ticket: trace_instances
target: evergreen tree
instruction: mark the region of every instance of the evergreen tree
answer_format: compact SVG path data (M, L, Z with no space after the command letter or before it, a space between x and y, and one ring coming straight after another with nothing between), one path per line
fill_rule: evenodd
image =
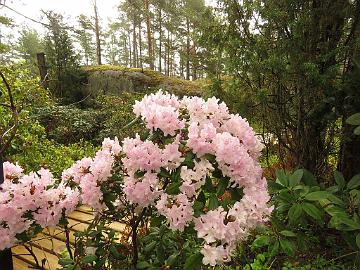
M50 80L50 88L53 92L55 96L63 100L63 102L71 102L81 98L81 93L79 89L84 78L79 66L79 55L75 53L75 52L72 40L69 35L68 31L69 27L64 22L63 16L52 11L44 12L48 20L49 27L45 37L45 52L49 66Z

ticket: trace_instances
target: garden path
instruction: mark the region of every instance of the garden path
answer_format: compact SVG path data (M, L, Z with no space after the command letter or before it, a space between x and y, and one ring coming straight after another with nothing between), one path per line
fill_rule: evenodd
M41 265L42 260L44 263L44 270L55 270L59 267L58 260L60 253L66 249L66 236L64 231L60 228L53 228L49 229L46 229L31 241L32 250ZM71 245L74 245L75 241L74 232L80 231L84 231L89 225L94 218L91 208L84 206L80 206L77 210L68 216L69 226L71 232L69 236ZM14 270L37 269L34 258L24 246L20 245L12 248L13 256ZM125 229L125 225L117 222L115 222L108 226L116 231L121 232Z

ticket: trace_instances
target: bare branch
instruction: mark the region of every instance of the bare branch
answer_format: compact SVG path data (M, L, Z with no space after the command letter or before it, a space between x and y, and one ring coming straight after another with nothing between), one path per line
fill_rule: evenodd
M11 142L15 136L18 128L18 111L15 105L10 86L7 81L3 73L0 70L0 75L8 93L10 104L10 105L5 104L1 103L1 105L6 107L10 109L12 111L12 115L13 125L4 132L1 136L0 141L0 156L2 155L4 151L8 148ZM4 144L1 145L2 141L9 132L11 132L10 136L9 137Z

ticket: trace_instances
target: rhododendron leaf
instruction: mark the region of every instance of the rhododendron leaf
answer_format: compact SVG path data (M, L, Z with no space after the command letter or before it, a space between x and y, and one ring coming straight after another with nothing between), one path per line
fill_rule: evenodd
M22 242L26 242L31 240L31 236L30 238L25 230L24 232L16 234L16 238L20 241Z
M281 248L287 255L292 256L294 254L295 250L293 243L289 241L284 239L281 239L279 240Z
M166 189L166 193L170 195L176 195L180 193L180 189L179 189L182 183L180 182L173 182L175 183L171 183Z
M195 155L190 151L188 152L187 152L185 156L185 160L181 163L184 165L188 167L188 168L192 168L194 167L194 163Z
M268 181L268 188L270 189L271 193L273 193L278 192L278 191L283 189L284 187L284 186L280 184L273 181Z
M203 190L206 192L212 193L217 191L216 190L215 186L214 186L211 178L210 177L206 177L205 184L203 186Z
M271 239L273 239L269 236L263 235L264 236L260 236L256 238L252 244L253 247L258 248L269 245L271 243Z
M146 172L145 171L141 171L139 170L135 172L135 176L136 178L140 178L144 176Z
M59 219L59 224L57 225L61 226L64 226L69 224L69 223L65 215L63 214L61 217L60 221Z
M347 189L355 189L359 187L360 185L360 174L356 174L358 175L353 176L350 181L349 181L347 185Z
M306 203L306 202L302 204L302 208L308 215L317 220L321 220L322 216L322 214L320 210L313 204L311 203Z
M194 216L197 217L198 217L203 213L204 203L200 201L195 201L193 206L194 212Z
M214 194L212 194L209 199L209 201L208 206L209 210L213 210L217 208L219 206L219 202L217 196Z
M306 201L307 200L314 201L316 201L328 198L328 196L331 194L326 191L317 191L309 193L305 196Z
M170 255L166 261L166 264L170 266L171 266L173 265L180 254L179 252L177 253L173 253L175 254Z
M98 257L95 255L88 255L84 257L80 260L81 263L86 264L93 262L96 260L97 260Z
M294 237L297 235L293 232L288 230L284 230L279 233L281 234L288 237Z
M149 252L153 250L157 245L157 242L155 241L153 241L151 242L145 246L144 250L145 252Z
M270 254L270 257L272 257L276 255L278 253L280 244L279 245L279 241L275 241L274 244L270 245L268 249Z
M72 265L74 263L72 259L62 258L63 259L59 259L58 263L62 266Z
M344 206L345 205L344 201L339 198L333 194L329 194L327 198L330 201L335 204L340 206Z
M216 158L214 155L210 154L206 154L205 153L204 158L211 162L214 162Z
M303 177L302 179L304 184L306 184L308 186L317 186L318 184L315 177L314 176L311 172L305 169L301 169L303 170Z
M205 206L206 201L206 197L203 191L201 191L198 196L196 200L197 201L202 202Z
M279 183L284 186L288 186L289 184L289 176L287 171L283 170L276 170L276 182Z
M171 175L165 168L161 168L159 173L157 174L162 177L169 178L171 177Z
M353 132L355 135L360 135L360 126L359 126L355 128Z
M360 233L358 233L356 237L356 243L359 249L360 249Z
M296 223L299 219L302 214L302 209L301 205L298 204L294 204L289 210L288 214L289 220L292 223Z
M303 170L301 169L299 169L295 171L289 178L289 186L292 187L293 187L299 184L303 176Z
M152 266L147 262L145 261L139 261L136 266L137 269L144 269Z
M335 172L334 170L334 177L335 181L341 190L342 189L345 187L346 183L345 179L342 173L336 170Z
M143 142L144 141L149 138L150 132L151 131L144 131L146 132L141 132L140 134L140 138Z
M217 195L219 196L223 195L225 191L229 184L229 179L225 177L224 177L220 179L217 187Z
M203 256L200 252L196 252L198 253L193 254L186 259L184 267L184 270L193 270L198 269L200 268L202 264L202 260Z
M346 119L346 123L350 125L360 125L360 113L356 113L352 115Z
M279 195L278 197L282 200L289 203L294 202L296 199L292 193L291 195L287 189L280 191Z
M126 256L120 253L119 252L115 245L112 245L109 250L110 250L110 252L114 258L119 259L121 260L126 258Z
M166 218L164 216L160 215L153 215L151 219L151 226L154 227L159 227Z

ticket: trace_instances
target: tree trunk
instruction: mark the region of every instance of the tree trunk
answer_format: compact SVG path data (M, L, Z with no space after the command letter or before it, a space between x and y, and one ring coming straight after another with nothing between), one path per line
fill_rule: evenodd
M149 0L144 0L145 4L146 20L147 30L148 48L148 53L150 68L152 70L154 70L154 66L153 49L152 39L151 28L150 12L149 5Z
M170 31L168 31L167 34L167 66L166 75L169 76L170 76Z
M140 22L138 26L139 36L139 58L140 68L143 68L142 57L142 44L141 31L142 33L141 28L141 24Z
M133 23L133 67L137 67L137 62L138 58L137 57L137 43L136 26L136 19L134 14Z
M96 0L94 0L93 3L94 10L95 16L95 30L96 46L97 64L100 65L102 64L101 55L101 49L100 34L100 30L98 14L97 5Z
M162 11L160 7L159 12L159 72L162 72Z
M37 53L37 60L40 76L41 81L41 85L46 89L48 88L48 79L47 77L48 73L46 63L45 54L43 53Z
M131 31L128 32L129 48L128 47L129 55L129 66L130 68L133 62L132 59L133 58L132 54L132 50L131 37Z
M186 48L186 55L187 53L186 62L186 80L190 80L190 22L188 18L186 18L187 35Z

